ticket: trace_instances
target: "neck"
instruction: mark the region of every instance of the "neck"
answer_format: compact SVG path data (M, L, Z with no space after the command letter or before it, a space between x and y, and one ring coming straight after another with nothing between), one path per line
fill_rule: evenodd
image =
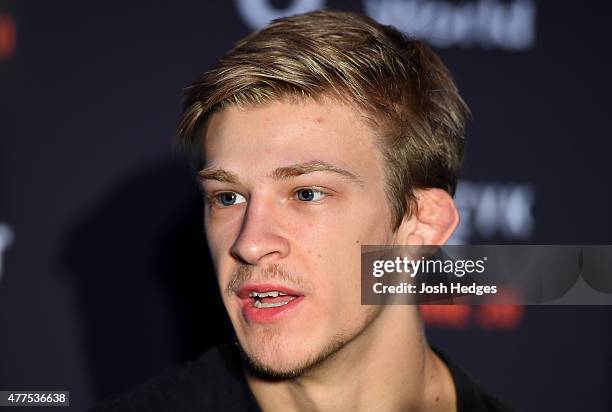
M421 324L414 306L395 305L385 307L368 328L323 362L307 372L293 379L272 381L246 374L247 382L263 411L330 411L335 410L376 411L455 411L456 397L452 378L444 363L430 349L425 340Z

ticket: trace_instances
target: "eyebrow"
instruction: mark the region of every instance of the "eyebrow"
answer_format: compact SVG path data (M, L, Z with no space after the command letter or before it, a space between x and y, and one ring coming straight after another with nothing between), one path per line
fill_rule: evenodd
M198 178L201 180L214 180L234 184L239 184L239 179L237 175L231 172L218 168L208 167L198 172Z
M276 180L285 180L290 178L312 173L317 172L329 172L337 174L355 183L362 184L364 183L358 176L351 172L323 161L316 160L303 163L300 163L275 169L269 176ZM207 167L197 173L201 180L215 180L232 184L239 184L240 180L237 175L229 171L223 169L212 167Z

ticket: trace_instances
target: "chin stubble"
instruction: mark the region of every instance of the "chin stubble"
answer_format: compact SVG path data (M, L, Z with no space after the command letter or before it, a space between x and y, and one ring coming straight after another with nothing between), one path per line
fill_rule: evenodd
M281 380L292 379L298 377L317 366L322 364L329 359L335 354L351 340L345 333L339 333L331 338L329 342L321 349L316 353L312 354L296 366L290 369L285 369L273 368L265 364L255 357L250 355L238 344L243 359L245 360L248 372L253 375L266 380Z
M346 346L350 342L362 334L367 327L377 316L378 312L373 308L373 310L368 311L365 322L357 332L352 333L346 330L342 330L333 335L325 345L315 353L312 353L305 359L297 365L289 369L274 368L265 364L260 360L246 352L237 340L236 342L249 373L261 379L274 381L292 379L296 378L318 367L323 365L330 360ZM269 332L268 336L264 337L264 341L269 342L274 342L281 335L277 332ZM267 352L276 353L280 350L279 344L275 343L273 348L267 348Z

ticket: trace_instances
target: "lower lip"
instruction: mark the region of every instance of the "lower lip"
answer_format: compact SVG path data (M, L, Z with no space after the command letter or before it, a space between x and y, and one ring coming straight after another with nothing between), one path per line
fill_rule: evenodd
M248 322L269 323L276 321L290 314L303 300L304 296L299 296L283 306L268 308L257 308L253 306L254 300L250 298L242 300L242 313Z

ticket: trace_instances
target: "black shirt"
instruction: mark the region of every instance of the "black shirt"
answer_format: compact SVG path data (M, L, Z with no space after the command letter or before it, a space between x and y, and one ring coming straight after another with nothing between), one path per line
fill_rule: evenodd
M234 411L261 411L247 384L242 371L240 355L235 347L229 344L225 344L209 349L195 362L188 362L169 373L149 381L124 397L94 407L90 412L125 411L169 412ZM448 356L434 348L434 350L447 365L453 378L456 389L458 412L510 412L513 411L485 391L468 375L450 360Z

